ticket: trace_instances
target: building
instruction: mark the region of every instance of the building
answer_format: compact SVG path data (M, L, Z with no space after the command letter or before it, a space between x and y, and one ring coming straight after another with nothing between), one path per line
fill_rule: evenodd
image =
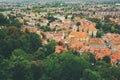
M27 30L30 32L35 32L36 33L38 29L38 28L35 27L23 26L21 30L23 32L25 32Z
M74 31L70 32L69 37L69 38L78 40L79 41L88 41L89 39L88 33L84 32L72 32Z
M104 40L103 40L100 38L91 38L89 41L89 47L92 48L106 48L106 44L105 46Z

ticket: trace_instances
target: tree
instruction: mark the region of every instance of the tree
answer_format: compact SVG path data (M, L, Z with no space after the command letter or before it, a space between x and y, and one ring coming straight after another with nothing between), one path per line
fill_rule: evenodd
M0 15L0 26L7 26L9 23L9 19L8 21L7 17L5 17L1 12Z
M0 57L0 63L3 62L4 58L1 54Z
M18 48L20 48L20 42L18 40L11 37L7 35L6 37L5 35L5 39L1 40L2 41L1 44L0 50L0 54L6 58L9 58L11 56L11 52L15 49Z
M27 33L24 35L20 36L21 49L25 50L27 53L32 53L38 50L38 48L42 46L40 37L35 33Z
M12 53L12 57L11 55L10 59L8 59L4 60L1 64L1 66L5 66L3 67L2 68L2 69L0 77L2 80L33 80L33 77L31 71L31 64L29 60L27 59L26 54L23 50L19 49L14 50Z
M7 9L1 8L0 7L0 12L2 12L6 10Z
M38 48L42 46L41 40L38 35L34 33L30 33L28 36L30 43L30 48L31 52L36 52L34 51L38 50Z
M44 72L45 72L45 75L44 76L48 78L48 80L50 79L51 80L55 79L55 80L59 80L60 77L59 76L60 76L60 74L63 72L61 70L62 69L60 64L58 60L58 58L60 57L54 54L54 55L49 56L44 60L44 70L45 70ZM50 78L51 78L51 79Z
M17 50L14 50L12 55L11 58L13 66L12 68L13 74L12 79L15 80L33 80L33 74L31 72L31 64L29 60L27 59L26 54L23 50L19 49L15 49ZM13 62L12 61L14 61L15 59L16 61L17 62Z
M7 29L0 29L0 43L1 41L2 40L6 37L7 33Z
M48 31L52 31L51 30L49 26L43 26L42 28L44 32Z
M0 34L1 32L0 37L0 47L1 45L0 50L0 55L1 55L6 58L9 58L10 57L13 50L18 48L22 49L26 52L29 53L33 53L38 50L38 48L42 46L40 37L36 34L34 33L24 33L24 35L21 31L20 32L18 28L14 27L9 27L5 29L0 29Z
M11 25L18 27L16 28L21 28L22 23L19 23L21 22L17 19L16 19L12 21Z
M101 38L104 34L104 32L100 30L98 30L96 36L96 37Z
M115 26L112 26L111 28L111 32L115 32Z
M96 23L96 27L97 29L101 29L103 25L102 22L103 21L100 21Z
M46 50L45 53L47 55L51 54L55 52L55 48L56 44L55 40L52 40L48 42L49 43L45 45L42 47Z
M82 23L78 22L77 21L76 26L80 26L81 24Z
M73 21L75 17L73 15L71 18L72 22Z
M109 70L111 69L110 68L114 65L109 64L102 60L98 61L97 62L95 65L94 70L100 73L102 79L107 80L116 80L111 73L113 72Z
M111 80L115 79L113 80L119 80L120 72L120 67L112 66L109 71L109 73L111 76ZM109 78L109 80L110 80L110 79Z
M43 61L39 60L35 61L32 61L32 67L31 67L33 75L33 80L40 80L40 78L42 78L44 72L43 71Z
M88 62L84 59L74 55L69 52L66 52L62 54L57 55L59 54L53 54L47 57L44 61L45 76L49 78L51 78L51 80L79 80L82 76L84 69L88 68L90 66L89 63L90 62Z
M102 20L98 18L88 18L88 20L89 20L96 23L96 27L97 29L101 29L103 25L103 20Z
M8 34L13 38L18 38L19 33L18 35L18 29L15 27L8 27Z
M57 43L56 44L55 40L52 40L47 43L49 44L47 44L42 47L41 47L33 54L32 58L35 60L43 60L44 59L51 54L53 54L55 51L55 47Z
M60 56L63 56L61 57L63 61L62 64L62 69L63 67L62 71L61 80L64 80L62 79L67 80L79 80L82 76L84 69L88 68L90 66L89 62L84 59L81 57L82 58L75 56L72 55L74 54L66 53ZM74 74L71 74L72 73Z
M96 63L96 59L94 54L90 53L89 56L89 61L94 64Z
M106 62L106 63L110 63L111 62L111 58L109 56L105 56L105 58L104 56L102 60Z
M48 15L47 19L49 20L49 24L50 23L56 20L57 18L52 17L54 16Z
M44 48L39 48L32 56L33 60L42 60L46 58L49 54L48 54L46 49Z
M96 12L97 11L93 11L94 16Z
M65 15L65 19L69 18L68 17L68 15Z
M100 74L95 71L93 71L89 69L85 69L83 73L83 77L82 80L101 80Z

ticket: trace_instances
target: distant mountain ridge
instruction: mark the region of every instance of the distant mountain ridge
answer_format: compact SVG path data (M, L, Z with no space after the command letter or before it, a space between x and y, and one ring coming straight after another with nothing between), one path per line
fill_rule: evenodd
M7 2L21 2L27 1L30 2L28 1L32 2L30 1L34 2L33 1L37 2L35 1L40 2L53 2L57 1L68 2L120 2L120 0L0 0L0 2L4 2L2 1Z

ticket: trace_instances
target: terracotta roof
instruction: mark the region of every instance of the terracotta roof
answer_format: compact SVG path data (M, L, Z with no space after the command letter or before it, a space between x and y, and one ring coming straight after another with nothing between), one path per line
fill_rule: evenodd
M119 59L120 61L120 52L118 51L116 52L114 52L111 56L111 62L114 63L116 63Z
M22 27L21 31L22 29L22 32L25 32L27 30L30 32L37 32L37 29L39 29L35 27L31 27L25 26L26 27Z
M92 38L89 40L89 44L94 44L101 45L105 45L104 41L100 38Z
M106 56L110 56L112 52L113 51L107 48L99 49L101 48L90 48L90 50L89 51L95 54L95 55L97 59L101 59Z
M69 37L80 38L88 38L88 33L82 32L74 32L72 31L69 35Z
M89 27L88 25L88 30L92 31L96 31L97 29L96 30L95 26L91 25Z
M66 49L66 48L62 46L56 46L55 53L61 53L67 50Z

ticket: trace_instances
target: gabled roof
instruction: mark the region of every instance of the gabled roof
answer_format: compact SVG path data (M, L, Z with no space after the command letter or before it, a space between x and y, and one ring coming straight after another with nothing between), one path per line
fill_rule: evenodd
M73 37L76 38L88 38L88 33L84 32L73 32L73 31L68 35Z
M100 38L92 38L89 40L89 44L91 44L94 45L92 44L99 45L105 45L104 40L103 40Z

